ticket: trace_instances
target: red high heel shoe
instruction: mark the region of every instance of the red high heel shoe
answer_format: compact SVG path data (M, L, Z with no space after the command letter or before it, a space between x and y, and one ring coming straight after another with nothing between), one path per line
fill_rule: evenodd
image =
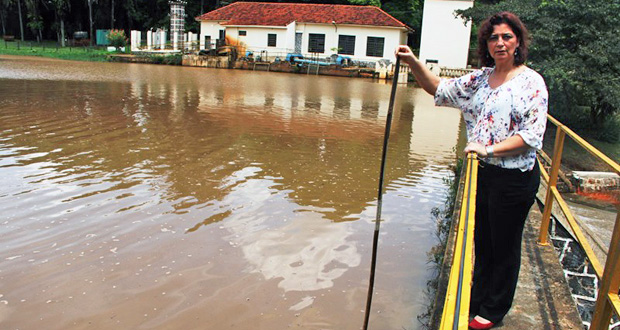
M487 323L483 323L479 322L475 317L469 324L469 328L475 330L480 330L491 329L495 324L492 322Z

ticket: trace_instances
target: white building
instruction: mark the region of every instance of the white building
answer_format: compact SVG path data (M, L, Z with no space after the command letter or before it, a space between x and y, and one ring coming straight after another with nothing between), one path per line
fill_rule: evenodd
M254 2L237 2L204 14L196 18L200 22L200 49L210 49L226 40L226 44L237 46L241 52L251 51L255 54L270 57L279 56L283 58L289 53L298 53L307 57L314 55L325 57L334 54L341 54L357 60L375 60L384 59L395 60L394 51L397 45L406 43L410 28L379 8L371 6L336 5L326 4L268 3Z
M472 7L474 1L468 0L425 0L423 15L419 57L422 62L427 63L437 63L440 67L457 68L466 68L469 50L471 27L471 22L464 23L463 19L455 17L455 11L459 9L466 9Z

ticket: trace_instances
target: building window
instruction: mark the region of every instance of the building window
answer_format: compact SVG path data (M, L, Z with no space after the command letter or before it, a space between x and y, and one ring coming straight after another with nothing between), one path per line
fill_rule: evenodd
M268 38L267 45L269 47L276 47L277 35L275 34L268 34Z
M338 54L353 55L354 55L355 43L355 36L347 35L339 35L338 46Z
M243 30L240 30L239 32L239 36L245 36L247 35L247 31Z
M383 57L384 47L384 38L382 37L368 37L367 42L367 47L366 56L379 57Z
M325 43L325 34L309 34L309 41L308 52L319 53L324 53Z

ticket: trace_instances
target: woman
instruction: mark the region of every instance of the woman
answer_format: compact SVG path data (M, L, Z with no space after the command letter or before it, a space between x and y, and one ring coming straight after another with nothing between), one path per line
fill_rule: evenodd
M540 180L535 151L541 148L546 122L548 95L545 83L542 77L524 64L527 56L528 31L517 16L508 12L502 12L489 17L480 25L478 37L478 51L483 65L482 69L456 79L441 79L433 74L418 60L407 46L399 46L395 52L403 62L409 65L417 81L423 89L434 96L436 105L460 108L466 123L468 142L464 152L475 152L480 157L477 187L475 236L475 261L470 311L475 316L469 323L470 329L489 329L502 320L512 305L520 267L521 241L524 224L535 197Z

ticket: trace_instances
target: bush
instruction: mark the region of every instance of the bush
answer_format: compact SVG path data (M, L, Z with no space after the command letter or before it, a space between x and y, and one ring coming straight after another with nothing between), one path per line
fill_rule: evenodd
M612 143L620 141L620 115L615 115L607 120L601 125L600 129L595 130L594 137L599 140L607 142Z
M114 29L109 32L107 37L109 42L110 42L110 45L115 47L117 51L119 51L121 47L125 47L127 43L128 40L125 34L124 30L114 30Z
M176 65L181 65L182 63L182 55L178 54L173 54L175 55L149 55L148 58L150 58L151 63L157 64Z
M610 142L617 142L617 117L620 112L620 61L616 60L620 57L620 36L617 32L617 28L620 24L620 1L600 0L564 0L560 1L538 0L486 0L467 10L457 11L462 17L473 20L476 25L490 14L506 10L513 12L520 16L529 29L534 39L529 49L528 65L540 73L547 83L550 98L549 111L564 124L576 129L578 134L593 132L600 138Z

